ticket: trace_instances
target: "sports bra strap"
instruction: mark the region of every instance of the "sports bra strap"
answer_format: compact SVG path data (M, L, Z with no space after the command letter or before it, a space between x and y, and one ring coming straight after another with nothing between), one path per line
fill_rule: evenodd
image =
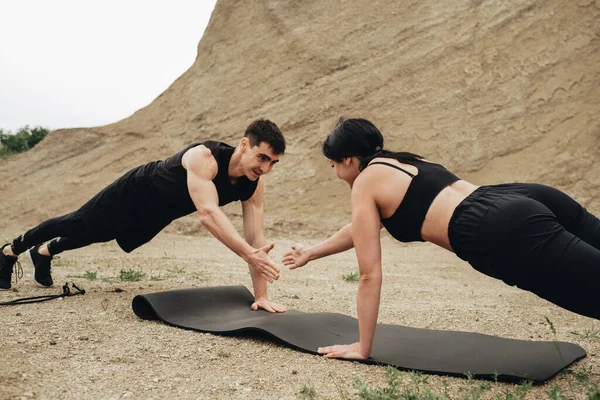
M402 168L392 164L384 162L373 162L368 165L373 165L377 164L386 165L392 167L401 171L413 178L416 176Z

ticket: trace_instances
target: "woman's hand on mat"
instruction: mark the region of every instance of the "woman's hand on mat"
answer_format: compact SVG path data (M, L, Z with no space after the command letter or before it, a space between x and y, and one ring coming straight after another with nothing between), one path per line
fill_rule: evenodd
M289 266L289 269L293 269L301 267L307 264L309 260L309 255L307 249L303 245L298 243L292 246L292 250L284 254L282 261L284 265Z
M285 312L286 310L284 307L267 299L268 298L259 298L252 304L251 309L255 311L259 309L263 309L269 312L275 313L280 312Z
M257 271L270 283L271 283L275 280L279 279L280 271L279 267L275 263L268 254L270 250L272 250L274 246L274 242L256 250L249 255L247 261L250 265L252 267Z
M369 358L363 355L360 350L360 346L359 342L347 345L335 345L326 347L322 347L318 348L318 353L323 355L327 358L336 358L353 359L360 360Z

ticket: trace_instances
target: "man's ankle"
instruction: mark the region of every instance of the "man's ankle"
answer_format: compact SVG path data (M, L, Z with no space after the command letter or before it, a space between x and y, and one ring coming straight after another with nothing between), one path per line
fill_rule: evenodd
M42 255L43 256L49 257L51 256L48 246L44 244L37 249L38 254Z

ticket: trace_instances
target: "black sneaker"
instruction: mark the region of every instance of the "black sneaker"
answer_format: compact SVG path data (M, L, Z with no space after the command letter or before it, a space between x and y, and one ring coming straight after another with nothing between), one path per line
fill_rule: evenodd
M37 245L28 251L28 255L33 265L34 269L33 277L35 282L39 285L43 287L49 287L53 285L53 281L51 275L51 261L53 257L49 256L42 255L37 251L41 245Z
M13 268L17 260L16 257L9 256L4 254L3 249L9 244L6 244L0 248L0 289L11 289L11 283Z

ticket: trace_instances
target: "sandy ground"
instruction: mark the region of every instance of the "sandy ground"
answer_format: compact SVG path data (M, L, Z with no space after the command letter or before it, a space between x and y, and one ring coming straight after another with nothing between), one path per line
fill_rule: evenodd
M294 238L287 232L330 233L349 218L349 193L345 184L337 180L320 153L320 145L340 115L371 118L386 136L385 148L419 153L477 184L523 181L550 184L573 196L592 212L600 215L600 89L600 0L515 0L468 0L452 2L378 0L374 2L351 0L260 1L219 0L198 49L196 62L159 97L127 119L100 128L56 130L31 151L0 161L1 244L28 226L75 209L108 184L136 165L170 156L192 142L213 139L236 144L246 126L259 116L273 119L284 132L289 147L280 165L266 178L265 225L275 234L274 259L279 259ZM87 290L86 296L16 307L0 307L0 350L0 398L310 398L308 388L313 388L317 398L355 398L357 377L378 386L386 383L385 368L319 358L265 341L200 334L138 319L130 308L135 294L180 288L251 283L245 264L212 238L171 235L199 233L197 220L183 218L149 244L127 256L114 244L96 245L63 255L53 266L56 283L71 279ZM384 283L380 322L427 328L471 331L518 339L571 341L584 347L590 356L572 367L600 385L600 323L560 309L529 294L477 273L455 256L427 244L404 245L384 239ZM288 307L309 312L327 311L355 315L356 284L343 281L341 275L358 269L352 251L283 274L281 280L271 287L271 297ZM479 382L428 375L428 386L441 395L445 383L451 398L474 398ZM587 398L583 387L574 383L574 374L565 373L528 393L528 399L545 398L555 383L573 398ZM58 292L60 287L48 290L33 287L30 266L23 260L26 276L10 291L0 293L0 300ZM507 398L514 385L492 385L480 398ZM119 270L140 269L146 276L139 282L120 282ZM239 226L239 207L233 204L228 215ZM96 281L80 278L86 271L98 273ZM557 330L553 334L546 316Z
M86 295L38 304L0 308L0 345L4 355L0 362L0 398L242 398L255 399L306 398L307 389L313 388L317 398L357 398L357 378L374 385L386 386L385 368L323 358L298 352L284 346L259 339L227 337L182 330L137 318L131 310L131 300L136 294L188 287L242 284L250 287L250 278L245 264L213 238L162 234L149 244L128 255L120 251L115 243L99 244L64 254L53 265L54 282L74 281L87 291ZM425 328L470 331L518 339L571 341L586 348L589 357L571 366L570 370L583 372L596 384L600 383L600 338L585 334L600 332L600 323L565 311L526 292L510 287L480 274L451 254L427 244L401 245L383 236L384 282L380 322ZM270 287L271 298L290 308L310 312L338 312L355 316L356 283L344 281L341 276L357 269L354 253L350 252L319 260L295 271L284 270L281 279ZM446 389L451 398L465 398L482 382L465 379L426 375L428 387L439 395ZM573 398L587 398L583 388L573 384L574 374L566 372L527 393L530 399L544 398L556 384ZM10 290L0 293L0 300L59 292L59 287L44 289L35 287L31 279L31 265L23 258L24 278ZM516 387L509 384L492 384L480 398L493 398ZM121 269L141 270L145 275L138 283L118 280ZM279 260L292 241L275 238L274 258ZM407 386L414 377L403 372L401 381ZM97 280L80 277L87 271L97 273ZM555 335L545 318L553 322ZM309 239L302 242L313 243L318 239Z

